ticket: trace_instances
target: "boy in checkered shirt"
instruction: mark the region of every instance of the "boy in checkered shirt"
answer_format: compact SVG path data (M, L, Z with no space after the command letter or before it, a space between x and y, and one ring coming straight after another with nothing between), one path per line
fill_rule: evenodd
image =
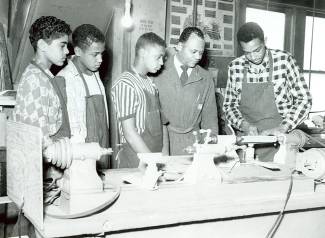
M57 136L69 136L69 131L63 133L62 129L69 129L69 126L64 127L63 123L65 114L62 109L62 100L59 96L57 89L58 85L55 81L53 75L50 71L50 67L54 64L61 67L66 59L66 56L69 52L67 48L68 41L68 37L71 32L70 26L63 21L53 16L42 16L31 25L29 32L29 38L35 52L33 59L24 71L20 80L17 91L16 105L13 114L13 120L36 126L41 128L43 136L43 146L45 147Z

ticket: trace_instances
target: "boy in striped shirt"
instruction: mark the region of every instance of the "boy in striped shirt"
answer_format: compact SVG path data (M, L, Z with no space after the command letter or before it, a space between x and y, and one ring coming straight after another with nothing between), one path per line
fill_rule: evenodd
M122 143L122 147L117 156L120 168L134 168L139 166L139 160L136 153L165 152L169 150L165 145L163 149L163 137L166 138L166 133L163 129L158 98L158 92L151 79L147 74L159 71L163 63L166 45L164 40L153 32L149 32L140 36L136 43L135 50L135 59L133 64L128 71L124 72L112 86L112 98L116 109L119 128L120 139Z

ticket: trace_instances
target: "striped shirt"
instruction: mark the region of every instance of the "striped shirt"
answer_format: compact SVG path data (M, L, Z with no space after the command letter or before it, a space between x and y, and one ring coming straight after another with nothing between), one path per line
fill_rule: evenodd
M152 80L148 77L145 79L141 77L133 72L124 72L113 85L111 91L112 95L112 99L116 110L118 120L120 137L122 143L126 142L122 130L121 121L134 117L136 129L139 134L143 133L145 129L145 126L147 106L146 97L144 91L145 90L149 93L155 95L156 90Z
M312 105L312 99L307 85L294 58L288 53L280 50L266 49L271 51L273 62L273 78L271 79L274 87L274 91L275 103L279 113L283 119L281 125L289 129L289 131L293 129L298 125L307 117ZM249 62L244 55L232 61L229 66L228 73L228 79L225 94L225 98L223 107L226 114L227 119L234 127L239 128L243 120L242 114L239 110L242 88L242 80L244 76L244 68L247 68L247 83L265 83L268 79L270 69L269 58L266 51L266 54L261 64L257 65L250 63Z
M16 105L13 112L13 120L36 126L41 128L44 140L47 140L48 137L55 134L61 126L62 122L62 114L60 102L58 97L47 76L42 71L32 64L29 64L23 73L17 90ZM48 75L53 76L49 70L45 70Z

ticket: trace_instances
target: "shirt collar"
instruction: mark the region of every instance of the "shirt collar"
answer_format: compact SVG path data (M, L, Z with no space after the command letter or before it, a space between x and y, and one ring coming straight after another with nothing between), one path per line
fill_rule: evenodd
M174 64L176 69L179 76L180 77L182 73L183 70L182 70L181 66L183 65L178 58L176 54L174 56ZM191 72L192 72L193 68L188 67L187 72L189 76Z
M182 69L181 68L182 64L176 55L174 57L174 64L178 72L179 69L181 72Z
M74 55L73 55L69 57L68 60L68 64L66 65L66 69L67 68L69 72L71 72L73 76L75 76L79 77L79 73L78 70L72 60L73 60L74 57L78 57ZM99 77L99 72L97 71L93 73L97 76L95 77Z
M268 68L270 67L269 62L269 50L266 46L265 49L266 49L265 54L263 59L261 63L262 64L257 65L252 63L244 56L244 65L246 69L247 67L248 72L252 73L257 74L267 71Z

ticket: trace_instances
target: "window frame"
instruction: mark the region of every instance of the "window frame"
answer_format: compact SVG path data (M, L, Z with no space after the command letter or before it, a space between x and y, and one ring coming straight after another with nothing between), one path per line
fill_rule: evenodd
M312 81L312 74L316 74L323 75L325 79L325 70L314 70L309 68L311 66L308 66L308 70L307 68L306 70L303 63L302 67L302 71L304 75L306 81L307 81L309 89L311 89ZM306 24L306 20L307 16L312 17L313 17L313 13L310 11L306 10L304 25L304 36L305 38L306 30L305 28ZM321 18L325 19L325 13L316 13L315 12L314 17ZM320 113L325 114L325 108L324 106L324 110L320 110L310 111L310 114L316 113ZM304 43L303 52L305 51L305 41ZM303 61L304 63L304 58ZM304 56L305 58L305 55Z
M263 2L256 0L249 0L241 2L240 1L240 6L242 10L239 15L239 21L243 23L246 22L246 8L253 8L261 10L267 10L282 13L286 14L285 15L285 22L284 31L287 32L291 32L288 34L284 34L284 44L283 49L286 51L293 52L294 46L291 39L295 38L294 37L294 31L293 24L294 20L293 16L294 10L288 6L284 5L285 6L281 5L271 2L270 2L268 6L265 2ZM238 47L238 56L242 54L244 54L243 53L239 46Z

